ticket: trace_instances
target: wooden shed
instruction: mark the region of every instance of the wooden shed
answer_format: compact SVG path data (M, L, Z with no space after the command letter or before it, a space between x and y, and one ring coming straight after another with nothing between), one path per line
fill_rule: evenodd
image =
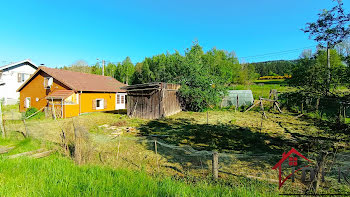
M180 85L167 83L158 82L156 83L152 83L132 85L127 86L120 88L126 90L127 94L127 112L128 116L146 119L156 119L172 115L177 113L181 111L181 107L178 92Z

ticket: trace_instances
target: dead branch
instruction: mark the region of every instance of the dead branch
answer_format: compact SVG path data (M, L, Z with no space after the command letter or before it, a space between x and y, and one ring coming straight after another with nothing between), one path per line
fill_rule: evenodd
M38 159L39 158L48 157L46 156L52 155L50 154L54 152L57 150L48 150L50 151L46 151L39 153L34 154L30 156L30 157Z
M9 156L7 157L11 159L23 156L27 156L35 154L39 152L44 151L44 149L40 148L42 149L39 149L31 151L21 153Z

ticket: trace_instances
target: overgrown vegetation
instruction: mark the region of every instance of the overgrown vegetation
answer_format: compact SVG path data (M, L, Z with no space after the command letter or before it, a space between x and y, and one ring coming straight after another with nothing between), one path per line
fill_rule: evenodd
M136 171L125 169L115 169L95 165L77 166L72 161L57 154L38 160L26 158L12 159L8 159L5 157L0 157L0 183L0 193L4 196L180 196L217 196L242 196L251 195L269 196L274 195L268 191L263 191L255 185L252 187L248 181L232 188L223 184L213 184L210 180L204 181L204 180L193 183L181 180L176 180L169 177L152 177L143 171ZM29 146L22 143L20 146Z
M29 119L43 119L45 117L45 113L41 111L42 112L38 112L38 108L37 110L35 107L31 107L27 109L24 115L25 118L28 118L29 116Z
M135 119L130 119L123 115L116 114L100 113L87 114L74 119L50 120L28 120L26 124L30 134L35 139L28 138L22 141L23 136L13 131L25 129L23 123L19 121L6 121L6 130L12 135L4 140L0 140L0 146L15 146L16 148L7 155L43 148L52 148L60 150L61 139L60 135L62 128L70 142L70 150L74 150L77 146L74 135L74 128L82 129L88 131L88 146L80 146L83 159L79 166L75 166L67 157L63 157L64 151L40 160L27 159L23 158L14 160L4 158L0 160L0 173L4 178L11 176L9 172L13 170L15 177L0 187L0 192L9 187L6 194L19 195L32 194L49 194L56 195L55 191L47 190L49 186L66 191L68 195L74 193L83 195L83 191L91 195L142 195L147 189L152 189L154 184L159 187L152 195L183 195L193 196L197 189L203 189L202 196L212 195L215 190L222 190L217 194L240 196L272 196L278 194L277 174L271 168L280 158L280 153L293 147L304 153L313 153L318 151L318 145L327 142L336 142L338 149L346 148L348 137L331 125L309 119L296 119L290 114L281 114L267 113L268 119L261 120L261 114L254 111L246 113L228 111L208 111L208 125L206 113L200 112L183 112L165 119L150 121ZM197 153L189 154L186 145L205 151L218 150L224 154L220 156L220 182L211 182L211 156ZM294 191L300 193L304 187L288 183L282 192ZM157 140L161 143L165 143L171 147L159 145L155 154L154 139L149 136L160 136ZM11 184L19 181L23 185L22 189L16 191ZM348 191L345 189L339 190L340 185L332 185L332 189L324 192L341 191ZM30 182L21 181L25 176L20 173L26 174ZM110 134L120 132L121 136L114 137ZM124 179L129 180L128 185L122 188L125 183ZM117 193L128 189L129 193ZM38 189L34 191L34 182ZM137 188L143 182L148 182L143 185ZM167 183L163 188L158 186ZM270 107L265 103L266 110ZM78 163L72 154L73 160ZM168 192L169 187L174 189ZM48 140L52 143L43 142Z

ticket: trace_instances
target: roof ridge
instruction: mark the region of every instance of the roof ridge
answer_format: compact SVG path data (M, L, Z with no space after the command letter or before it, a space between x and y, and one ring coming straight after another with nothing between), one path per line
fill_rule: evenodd
M60 68L52 68L44 66L40 66L39 68L48 69L59 70L57 71L68 72L75 73L85 75L90 75L102 77L108 77L116 80L114 77L101 75L89 73L80 72L76 71L67 70Z
M26 62L27 62L33 65L37 68L39 68L35 65L37 64L35 64L30 60L32 59L27 58L29 59L25 59L20 61L14 62L12 62L8 64L1 66L0 67L1 68L11 67L16 65L19 64Z

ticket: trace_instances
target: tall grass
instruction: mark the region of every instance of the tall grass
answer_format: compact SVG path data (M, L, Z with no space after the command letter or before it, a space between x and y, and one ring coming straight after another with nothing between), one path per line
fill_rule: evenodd
M69 160L57 154L40 160L36 160L27 158L13 159L0 158L0 192L1 196L269 196L274 195L268 191L259 193L252 187L248 185L233 187L210 183L205 181L200 181L196 183L188 183L170 178L156 177L152 177L141 171L134 171L123 169L114 169L105 167L88 165L86 166L77 166L70 160Z

